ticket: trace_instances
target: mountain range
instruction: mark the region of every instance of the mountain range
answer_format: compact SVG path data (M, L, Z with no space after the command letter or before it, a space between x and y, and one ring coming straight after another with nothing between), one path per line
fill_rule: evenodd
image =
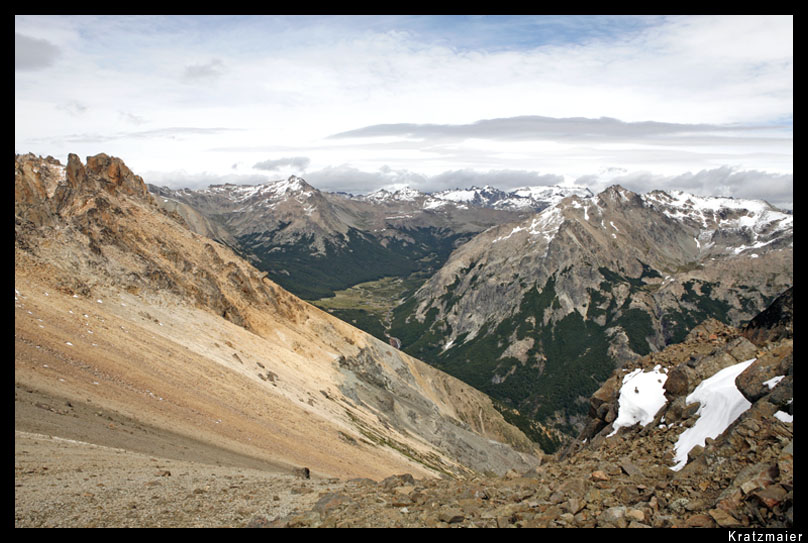
M198 212L212 224L199 224L198 231L220 240L237 249L283 287L306 299L318 299L358 283L386 276L405 277L414 273L430 275L440 267L453 249L488 227L521 218L544 208L568 194L592 194L586 189L553 187L516 189L507 193L490 187L445 191L427 194L408 188L391 191L382 189L366 195L320 192L300 178L293 176L287 179L254 186L216 185L200 190L178 190L149 186L162 205L175 207L194 224L199 223Z
M233 247L285 288L309 300L323 300L344 289L384 277L407 278L383 315L350 308L330 309L334 314L394 344L410 354L461 379L493 397L535 439L551 450L582 429L587 399L613 370L624 362L682 340L692 327L709 317L736 326L753 317L793 282L793 215L761 201L696 196L677 191L637 194L615 185L596 195L588 189L572 187L528 187L507 192L490 187L451 190L427 194L412 189L382 190L358 196L320 192L296 176L256 186L219 185L196 191L150 187L163 205L193 208L232 237Z
M655 191L642 196L615 185L600 193L552 194L525 206L498 204L506 199L491 188L427 195L408 190L359 196L323 194L297 178L251 187L219 186L200 191L171 191L148 186L119 159L102 154L60 162L28 154L15 156L15 524L21 526L114 525L231 525L262 526L793 527L797 521L793 498L793 215L759 202ZM295 263L312 278L340 262L372 267L367 255L402 258L358 279L346 271L315 303L386 297L384 330L376 338L287 291L268 276L294 277ZM295 475L301 483L286 483L281 474Z
M397 307L391 333L400 338L404 350L456 376L541 422L554 421L569 434L578 433L588 397L616 366L682 340L693 327L709 317L736 326L752 318L793 283L793 217L762 202L702 197L657 191L641 196L615 185L591 198L571 197L523 221L490 228L454 251L442 268L432 276L405 303Z

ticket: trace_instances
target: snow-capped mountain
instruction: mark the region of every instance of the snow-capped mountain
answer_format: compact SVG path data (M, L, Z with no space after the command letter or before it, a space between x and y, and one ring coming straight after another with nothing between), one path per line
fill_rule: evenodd
M426 194L410 187L403 187L402 189L390 190L382 188L367 194L353 197L360 200L379 203L402 202L417 202L427 197Z
M571 196L520 221L491 227L454 251L448 261L398 310L392 333L402 341L402 349L468 381L493 396L542 421L557 420L575 424L575 396L587 397L599 379L603 379L619 360L627 360L680 340L693 325L710 316L733 326L756 315L774 297L793 284L793 218L763 202L699 197L657 192L642 196L615 185L593 197Z
M647 206L660 210L667 217L687 225L694 230L696 243L701 254L726 252L755 254L754 250L760 250L784 240L790 241L793 237L793 215L780 210L761 200L736 199L732 198L696 196L679 191L654 191L642 196Z
M170 207L184 216L189 224L203 226L197 233L210 236L219 226L236 240L236 248L283 286L298 295L311 299L330 295L336 290L384 276L405 276L418 270L435 270L457 244L491 226L515 220L531 212L504 209L439 200L448 205L434 206L435 198L407 187L395 190L382 189L367 195L357 196L319 191L300 178L292 177L255 186L235 185L216 185L200 190L176 190L151 186L151 190L164 207ZM206 217L210 225L203 224L194 214ZM224 240L219 234L215 239Z
M461 189L450 189L429 193L425 193L409 187L393 190L381 189L365 195L354 197L361 200L379 203L398 203L409 202L425 210L438 210L446 208L468 209L473 207L520 211L539 211L557 203L563 198L574 195L584 198L594 196L588 188L582 187L548 186L523 187L506 191L487 185L483 187L473 187Z

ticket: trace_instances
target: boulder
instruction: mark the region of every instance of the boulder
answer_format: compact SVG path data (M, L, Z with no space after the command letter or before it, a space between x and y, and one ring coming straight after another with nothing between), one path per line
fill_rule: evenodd
M747 325L742 328L742 334L756 345L762 345L771 341L787 338L793 338L793 286L784 292L766 309L750 321Z
M753 403L769 393L773 387L769 384L773 378L786 376L791 370L793 363L793 344L789 343L773 350L764 353L758 358L736 378L735 383L737 387L747 400Z

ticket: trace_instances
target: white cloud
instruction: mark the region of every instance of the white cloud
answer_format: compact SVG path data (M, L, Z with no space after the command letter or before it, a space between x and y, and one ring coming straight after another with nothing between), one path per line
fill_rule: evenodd
M287 167L300 171L304 171L308 167L310 160L308 157L298 156L296 157L286 157L274 160L270 159L262 161L253 165L253 168L262 170L275 171Z
M219 59L214 59L202 64L194 64L186 67L182 76L182 81L189 83L208 83L218 79L224 74L225 68L224 63Z

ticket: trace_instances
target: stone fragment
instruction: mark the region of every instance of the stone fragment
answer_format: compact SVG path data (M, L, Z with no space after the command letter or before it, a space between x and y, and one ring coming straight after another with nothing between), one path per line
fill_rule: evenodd
M719 527L724 528L739 528L744 527L742 523L726 510L721 508L716 508L708 511L708 513Z
M775 484L763 489L755 491L752 495L755 497L769 509L772 509L776 506L784 501L787 495L787 491L779 484Z
M710 515L706 514L697 514L690 517L686 520L685 526L691 528L712 528L716 527L716 523Z
M644 522L645 520L645 516L644 512L638 509L634 508L628 508L625 512L625 516L629 521Z
M458 523L463 521L465 517L462 511L455 508L446 508L448 509L443 509L439 512L438 517L439 520L448 524Z
M598 526L603 527L613 527L624 528L628 526L628 522L626 519L626 506L614 506L607 509L598 516Z
M687 371L687 366L683 365L679 365L668 372L666 381L663 386L665 393L670 397L674 397L688 394L689 378Z
M323 515L327 514L332 510L345 503L352 503L352 500L346 495L338 493L333 493L329 492L318 500L316 504L314 505L313 510Z
M635 476L643 474L639 467L638 467L630 461L625 459L620 462L620 467L626 474L630 476Z

